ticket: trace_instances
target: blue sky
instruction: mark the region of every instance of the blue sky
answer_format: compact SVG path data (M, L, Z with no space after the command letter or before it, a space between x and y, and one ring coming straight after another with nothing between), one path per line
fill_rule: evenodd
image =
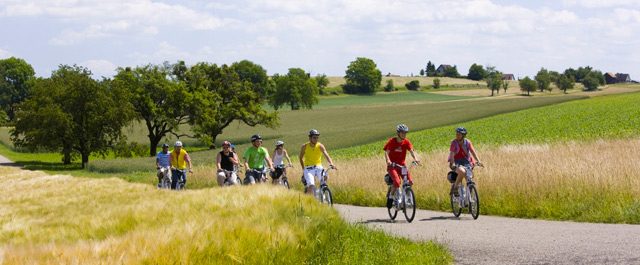
M349 63L359 57L371 58L384 74L415 75L428 63L457 65L459 72L465 76L473 63L493 66L505 73L514 73L517 77L532 76L542 67L560 72L569 67L591 66L603 72L629 73L632 79L640 80L640 0L589 0L529 1L481 0L472 1L354 0L251 0L195 1L125 0L0 0L0 58L16 57L24 59L33 66L38 76L48 76L61 64L76 64L88 67L96 77L114 75L117 67L135 66L183 60L190 64L201 62L227 64L246 59L262 65L270 74L284 74L292 67L302 68L314 75L343 76Z

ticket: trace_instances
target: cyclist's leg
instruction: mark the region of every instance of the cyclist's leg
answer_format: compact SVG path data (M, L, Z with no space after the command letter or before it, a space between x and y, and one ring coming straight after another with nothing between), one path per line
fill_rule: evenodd
M400 175L401 171L401 169L400 168L392 167L389 166L387 169L388 173L390 177L393 182L392 189L390 194L390 198L394 195L397 188L400 187L401 183Z
M224 171L221 171L217 173L217 184L218 182L219 186L223 186L224 184L225 178L226 180L226 175Z
M171 189L174 190L176 189L176 184L177 184L180 172L179 170L175 169L171 171L172 175L171 178L172 180L171 185Z
M315 169L306 169L306 167L303 171L304 176L307 184L307 193L312 194L315 186Z
M248 170L247 170L246 174L246 178L245 183L253 185L254 183L255 185L256 180L255 176L256 172L252 172Z

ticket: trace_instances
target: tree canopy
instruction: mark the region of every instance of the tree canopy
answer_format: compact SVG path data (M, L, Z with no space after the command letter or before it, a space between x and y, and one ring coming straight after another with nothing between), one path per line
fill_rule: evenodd
M521 91L526 92L527 92L527 95L530 95L530 92L533 92L537 90L538 86L537 82L531 79L528 76L518 82L521 88Z
M541 68L534 78L537 83L539 91L543 92L546 90L551 91L552 89L550 85L551 83L551 76L548 71L544 68Z
M9 121L14 121L15 113L18 104L24 101L28 96L29 91L36 83L35 72L31 65L27 63L22 59L12 57L0 60L0 109L6 113Z
M469 79L478 81L483 79L488 76L488 74L484 69L482 65L478 65L474 63L469 69L469 72L467 78Z
M133 108L126 97L127 93L117 88L109 88L108 79L99 82L91 78L91 73L88 69L78 66L71 66L61 65L49 78L40 80L32 89L30 98L25 101L17 112L15 126L11 133L12 140L16 146L25 147L33 151L41 148L52 151L58 151L64 155L64 162L68 164L74 156L80 155L83 169L88 162L90 155L94 153L104 154L124 137L121 130L131 119L133 112Z
M446 69L445 69L443 74L441 74L445 77L458 78L460 77L459 71L458 73L457 66L455 65L450 67L449 67Z
M574 87L575 82L573 76L569 77L568 76L564 74L560 74L557 79L556 84L556 85L559 89L563 90L566 95L568 89L573 89Z
M367 58L358 57L356 60L351 62L346 71L345 80L346 78L346 83L343 87L343 92L350 94L368 94L375 93L377 88L381 86L382 75L380 70L378 70L374 61Z
M143 121L148 131L149 147L149 156L155 156L157 147L162 139L168 134L172 134L178 137L177 131L181 124L187 124L189 111L192 95L187 90L184 83L179 83L171 79L174 66L165 63L164 65L149 65L133 68L118 68L117 73L112 83L112 87L118 87L123 91L127 91L130 95L129 99L136 112L136 119ZM180 62L175 67L181 67Z
M215 147L216 138L232 121L239 120L250 126L263 125L274 129L278 124L277 112L269 113L263 109L260 94L255 92L255 84L247 80L243 81L233 67L224 65L220 67L215 64L199 63L190 68L185 80L187 87L194 95L189 121L196 138L211 148Z
M284 105L289 105L292 110L298 110L302 108L311 109L313 105L318 103L318 99L317 97L319 90L315 78L310 78L309 75L299 68L290 68L288 74L283 76L274 75L273 79L276 84L276 90L272 97L270 97L269 103L277 110Z

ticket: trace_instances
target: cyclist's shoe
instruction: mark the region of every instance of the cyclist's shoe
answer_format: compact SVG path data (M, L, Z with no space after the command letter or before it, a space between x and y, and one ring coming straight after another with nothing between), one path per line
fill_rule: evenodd
M158 188L161 188L161 183L158 183L157 187L158 185Z
M451 191L451 192L455 197L459 197L460 196L458 190L455 186L452 186Z
M390 208L388 209L392 208L393 204L393 202L394 200L390 198L387 198L387 202L386 204L387 208Z

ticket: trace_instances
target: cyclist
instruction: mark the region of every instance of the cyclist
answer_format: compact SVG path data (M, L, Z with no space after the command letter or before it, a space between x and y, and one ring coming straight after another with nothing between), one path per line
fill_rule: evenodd
M169 160L171 166L172 174L172 178L171 189L175 189L179 178L181 175L184 179L185 185L187 180L185 172L188 163L189 170L188 168L189 173L193 173L191 160L190 160L189 156L186 151L182 149L183 145L181 141L176 141L174 144L174 149L171 153Z
M420 162L416 157L412 144L406 137L409 130L407 126L403 124L399 124L396 129L397 134L396 137L390 138L383 149L387 166L387 171L393 182L392 188L387 201L387 208L391 208L393 204L393 196L401 184L402 169L398 167L392 166L393 163L404 166L406 166L405 162L406 152L409 151L414 161L420 164ZM413 180L409 172L407 170L407 177L410 185L413 185Z
M288 155L288 153L284 147L284 142L282 141L277 141L275 144L276 148L274 150L273 157L273 161L275 168L275 172L272 173L272 183L275 184L278 178L279 178L284 174L282 173L286 174L286 168L284 167L284 163L283 159L286 157L290 166L292 165L290 158Z
M272 162L269 156L267 149L261 146L262 144L262 138L257 133L251 137L252 146L248 148L245 152L243 156L244 161L244 165L246 169L246 174L245 183L255 184L256 181L263 177L265 164L264 166L263 160L265 160L272 171L274 171Z
M309 142L302 145L300 154L299 155L300 164L303 169L303 174L307 187L307 193L312 194L315 186L315 177L321 178L323 168L321 162L322 155L323 154L332 167L336 168L326 150L323 144L318 142L320 133L316 130L312 130L308 132Z
M234 170L239 163L239 159L236 153L230 150L232 145L228 141L224 141L222 145L222 151L219 152L217 156L217 180L219 185L223 187L225 179L228 179L232 185L237 185L237 176Z
M162 145L162 151L157 152L156 160L158 183L158 188L162 187L161 186L161 182L165 175L170 174L171 170L171 165L169 161L171 153L168 151L169 145L165 143L165 144Z
M452 140L450 147L450 154L448 159L449 167L457 172L457 178L450 191L456 196L459 196L457 187L462 180L464 175L471 178L472 172L472 166L474 162L473 158L475 158L475 164L479 166L483 166L477 156L474 148L470 140L466 139L467 130L463 127L458 127L456 130L456 138Z

